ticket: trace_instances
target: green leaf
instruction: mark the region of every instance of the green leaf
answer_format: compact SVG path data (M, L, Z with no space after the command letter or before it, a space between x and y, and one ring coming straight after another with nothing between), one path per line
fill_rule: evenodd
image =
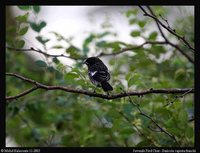
M133 132L134 129L130 127L124 127L122 131L120 132L121 136L121 137L126 139L128 137L135 132Z
M131 78L132 74L133 73L129 73L127 74L126 74L125 78L127 81Z
M61 62L56 58L58 57L54 57L53 60L53 62L57 64Z
M113 51L119 51L121 49L120 44L122 44L118 41L113 41L115 42L110 42L106 44L106 47L109 47L113 49Z
M174 135L179 135L181 131L179 130L181 129L175 128L167 128L168 131Z
M179 118L181 123L182 121L182 124L186 124L188 120L188 115L186 111L182 110L180 111L179 112Z
M149 146L150 142L148 140L144 140L142 141L135 146L137 147L144 147Z
M70 72L66 74L64 78L66 80L74 80L75 78L79 78L79 74L78 74L74 72Z
M39 141L41 137L41 135L39 131L39 129L35 128L33 128L31 132L33 137L35 140L35 141Z
M191 127L187 127L185 133L188 138L192 138L194 134L194 129Z
M132 25L136 23L137 23L138 20L134 18L135 19L130 19L129 22L130 25Z
M84 47L83 50L84 56L86 56L89 51L89 48L88 47Z
M56 45L51 47L53 49L60 49L64 48L64 47L60 45Z
M70 144L71 144L75 143L73 141L73 135L69 134L62 136L61 139L61 144L67 146Z
M140 21L139 20L138 25L142 28L146 25L146 21Z
M153 6L153 9L156 16L161 15L163 16L164 15L167 13L167 9L165 7L159 6Z
M184 69L183 68L179 68L181 69L176 70L175 75L175 79L178 80L182 80L185 76L186 73Z
M133 15L135 15L133 16L137 15L138 11L138 9L130 9L132 10L128 10L126 13L126 16L129 17Z
M72 53L78 51L79 51L79 49L73 46L71 46L67 49L66 50L67 53Z
M70 46L67 50L66 48L66 52L70 54L70 56L76 57L80 57L81 56L77 53L81 50L80 49L74 46Z
M25 6L21 5L17 7L20 9L26 11L30 9L32 7L28 6Z
M25 22L25 23L29 21L27 21L28 19L29 13L27 12L26 14L17 16L18 17L15 17L16 20L20 22Z
M152 53L157 57L155 58L159 58L161 53L165 53L166 51L165 47L162 45L152 45L151 48L151 53Z
M176 120L173 118L171 118L166 121L165 122L165 126L170 128L171 126L172 128L175 123L176 125Z
M91 34L90 36L86 38L83 45L86 46L90 43L92 42L92 41L95 37L95 35Z
M97 35L96 34L96 38L101 38L106 36L112 33L109 32L107 31L102 33L101 33Z
M29 27L27 26L25 27L21 29L20 28L19 35L21 36L27 33Z
M54 67L51 66L46 69L50 72L54 72Z
M156 31L152 31L154 32L150 32L152 33L150 34L148 39L151 40L156 40L158 33Z
M33 9L35 13L39 13L40 11L40 6L33 6Z
M141 32L139 31L132 31L131 34L132 37L136 37L140 36Z
M90 44L95 37L95 35L94 34L90 34L85 40L83 44L83 51L85 56L89 51L88 45Z
M11 46L14 46L15 43L12 36L6 35L6 43Z
M114 65L116 61L115 60L114 58L110 60L109 63L110 65Z
M12 109L12 117L13 117L18 114L20 110L19 107L15 106L14 106L10 109Z
M25 41L23 40L19 40L17 44L17 48L23 48L25 44Z
M127 113L125 114L130 115L133 107L132 106L131 104L125 104L123 107L124 113Z
M131 77L128 82L128 87L132 86L135 82L135 81L134 77Z
M96 46L99 47L104 47L106 45L106 41L99 41L101 42L96 42Z
M57 70L55 70L56 78L56 79L60 80L61 78L62 80L63 74Z
M45 38L41 36L37 36L36 38L39 42L43 44L43 45L49 41L50 39Z
M42 67L47 67L47 65L44 61L40 60L38 60L35 62L37 66Z
M6 28L6 32L9 33L16 33L16 27L12 26L10 26Z
M33 22L30 22L30 25L33 30L37 32L39 32L46 26L46 22L42 21L41 22L37 24Z
M128 10L126 13L126 16L129 17L133 14L132 13L131 11L133 10Z
M128 81L128 87L130 87L134 84L138 84L138 79L142 76L138 73L136 73L132 76L134 77L131 77Z

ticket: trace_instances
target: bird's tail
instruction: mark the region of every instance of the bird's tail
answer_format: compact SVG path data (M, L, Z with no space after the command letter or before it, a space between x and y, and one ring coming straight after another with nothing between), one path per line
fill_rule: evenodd
M113 90L112 86L107 82L102 82L101 85L103 89L105 92Z

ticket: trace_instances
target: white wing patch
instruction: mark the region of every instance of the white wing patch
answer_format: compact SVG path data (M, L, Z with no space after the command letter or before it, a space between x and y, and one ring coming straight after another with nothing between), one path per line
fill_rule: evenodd
M96 71L92 72L90 72L91 76L93 76L98 72Z

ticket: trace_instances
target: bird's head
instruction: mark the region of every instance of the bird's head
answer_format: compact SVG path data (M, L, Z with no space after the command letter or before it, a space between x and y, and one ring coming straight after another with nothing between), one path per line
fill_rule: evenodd
M95 57L89 57L91 58L87 58L83 63L84 65L85 63L88 67L100 62L102 62L99 58Z

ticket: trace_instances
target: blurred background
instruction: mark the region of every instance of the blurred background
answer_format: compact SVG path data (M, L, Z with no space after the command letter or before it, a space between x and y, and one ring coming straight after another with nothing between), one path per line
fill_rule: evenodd
M163 41L163 38L158 29L155 23L151 18L144 16L142 10L135 6L6 6L6 46L13 48L18 48L29 49L32 47L36 49L52 55L59 55L63 54L77 59L61 57L47 57L40 53L33 51L15 51L12 49L6 49L6 72L14 72L30 78L39 82L50 85L61 85L88 90L92 90L94 87L88 80L86 66L82 66L82 58L104 54L110 54L115 53L125 48L130 48L141 44L147 41ZM109 101L102 99L58 91L47 91L39 90L11 102L6 107L6 146L79 146L83 147L92 146L173 146L177 145L165 135L151 130L147 127L153 126L151 122L140 116L139 112L125 98ZM106 64L111 72L111 83L114 88L113 93L119 93L121 88L126 91L135 90L142 90L152 88L185 88L194 87L194 65L187 60L181 53L174 48L168 45L155 45L149 44L121 54L105 56L99 56ZM174 95L149 95L141 99L137 98L134 102L141 103L141 108L154 118L168 130L175 135L182 146L194 146L194 127L193 122L188 122L193 116L193 95L185 95L183 99L179 98L174 99ZM175 29L178 34L183 35L194 47L194 6L152 6L152 9L162 22L169 25ZM6 76L6 95L15 95L31 87L31 85L18 79ZM182 42L165 30L163 30L169 40L178 45L193 59L193 53ZM120 113L121 111L130 118L131 123L128 123ZM137 126L149 139L141 135L133 125ZM173 101L172 105L165 107L163 106ZM103 93L102 89L98 89L97 92Z

